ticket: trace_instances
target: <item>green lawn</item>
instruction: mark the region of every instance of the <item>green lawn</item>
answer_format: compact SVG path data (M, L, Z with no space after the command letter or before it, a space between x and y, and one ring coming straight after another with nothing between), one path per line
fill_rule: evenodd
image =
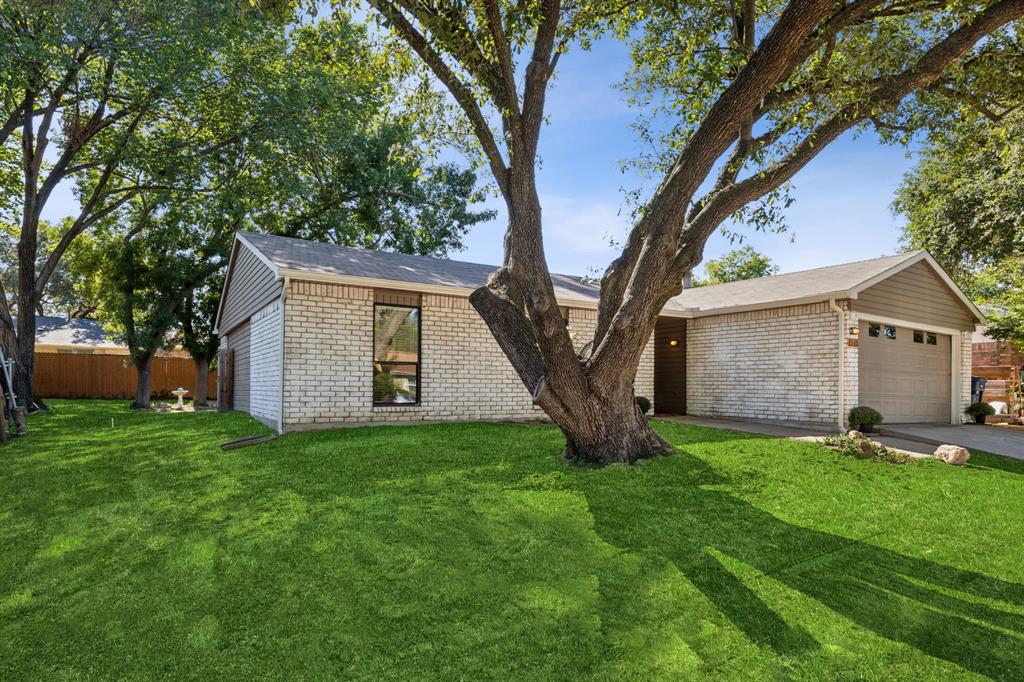
M979 454L963 469L928 460L903 467L845 457L814 445L669 424L657 426L680 452L636 467L574 468L561 463L558 431L539 426L475 425L375 428L291 435L257 446L222 452L218 443L264 429L240 414L131 414L122 403L54 401L54 413L30 418L31 435L0 449L0 679L156 678L571 679L791 678L876 680L1022 676L1024 670L1024 463Z

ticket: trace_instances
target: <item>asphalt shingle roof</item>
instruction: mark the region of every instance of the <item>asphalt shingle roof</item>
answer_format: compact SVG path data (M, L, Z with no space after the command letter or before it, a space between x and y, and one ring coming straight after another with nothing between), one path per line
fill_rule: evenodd
M308 272L370 278L406 283L474 289L485 285L489 276L498 266L465 262L431 257L361 249L292 238L248 232L241 232L242 236L279 268ZM599 295L599 288L579 277L552 274L556 297L561 300L596 301Z
M827 298L829 294L845 292L889 270L918 255L919 251L902 254L740 281L704 287L690 288L670 300L669 306L679 309L694 309L698 311L718 310L742 306L757 306L805 298Z
M117 348L124 348L110 338L103 329L100 323L94 320L82 319L69 319L61 316L36 316L36 345L47 345Z
M496 266L429 257L367 250L292 238L243 231L243 238L279 268L305 272L377 279L402 283L474 289L484 285ZM920 252L909 253L718 285L688 289L669 301L665 308L702 314L736 307L765 306L798 299L827 298L829 294L844 292L917 256ZM600 287L579 277L552 274L556 296L563 301L598 301Z

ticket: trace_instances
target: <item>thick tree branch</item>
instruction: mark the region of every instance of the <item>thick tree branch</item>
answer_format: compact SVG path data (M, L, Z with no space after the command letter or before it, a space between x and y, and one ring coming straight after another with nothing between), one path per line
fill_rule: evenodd
M493 132L469 87L448 67L443 58L429 43L424 35L419 32L397 6L388 0L369 0L370 4L382 17L413 49L452 95L463 111L480 142L496 182L503 195L508 196L508 172L506 163L494 136Z
M106 189L116 169L120 159L119 155L108 160L89 197L83 205L77 218L53 248L39 274L35 279L33 291L40 296L62 257L73 240L97 221L114 212L133 197L137 192L125 192L122 197L102 208L97 209L100 200L108 195ZM123 138L127 139L133 134L140 124L147 107L143 106L136 114L123 133ZM118 147L123 152L123 144Z
M848 106L817 127L784 158L769 168L710 196L686 229L685 243L677 257L677 265L687 262L698 256L705 240L719 224L740 208L776 189L789 180L826 146L861 121L871 118L877 109L891 109L912 92L930 86L948 66L968 52L979 40L1009 22L1024 16L1024 0L1002 0L984 11L970 23L960 27L925 53L914 66L900 74L885 79L864 102Z
M514 120L519 116L520 112L511 49L503 28L502 19L497 0L483 0L486 14L487 21L501 73L501 84L504 90L504 105L508 111L502 113Z
M543 121L546 92L550 77L553 71L553 51L561 15L561 0L542 0L541 5L542 16L535 39L530 61L527 65L526 71L523 100L523 125L526 146L520 151L524 157L523 161L532 165L536 154L540 128Z
M628 348L643 348L632 341L630 331L640 320L656 315L655 302L649 291L651 284L668 274L685 219L685 213L693 194L728 147L738 139L740 127L769 92L786 79L800 63L793 56L805 43L815 28L828 14L832 0L792 0L733 81L713 105L666 175L640 220L634 225L630 240L635 246L614 264L617 272L608 287L602 286L601 308L611 307L615 313L600 315L592 361L593 375L611 377L618 357ZM614 328L617 334L608 334Z

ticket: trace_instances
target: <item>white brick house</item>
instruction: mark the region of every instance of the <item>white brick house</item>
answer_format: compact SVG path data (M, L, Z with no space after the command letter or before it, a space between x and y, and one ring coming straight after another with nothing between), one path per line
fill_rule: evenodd
M434 258L375 252L252 233L237 234L216 322L222 345L221 400L282 432L354 423L544 419L468 299L469 293L483 284L494 267ZM983 316L926 252L919 252L716 286L688 289L666 305L635 377L634 393L651 398L657 412L840 426L851 406L864 403L879 409L889 422L959 422L969 398L971 334ZM593 335L599 289L577 278L554 275L555 291L574 341L581 346Z

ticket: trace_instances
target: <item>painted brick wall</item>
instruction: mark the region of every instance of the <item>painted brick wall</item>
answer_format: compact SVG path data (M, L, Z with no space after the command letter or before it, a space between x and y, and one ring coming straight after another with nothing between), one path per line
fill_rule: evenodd
M531 397L467 298L425 293L422 298L420 406L372 407L372 385L373 289L293 280L285 306L285 362L284 409L286 430L298 430L333 424L351 423L518 419L544 419L544 412L533 406ZM596 311L570 310L570 328L580 339L589 338L596 323ZM638 373L636 387L638 395L653 395L653 346L648 346L643 357L643 369Z
M688 412L693 415L810 422L833 425L838 417L836 382L838 378L837 317L826 303L816 304L692 319L688 325L687 342L687 390Z
M285 304L285 327L284 418L285 428L313 426L317 424L370 421L371 412L373 313L373 293L371 289L330 284L291 281Z
M960 334L960 345L961 349L960 366L960 381L961 385L960 398L960 421L964 423L968 422L969 418L963 414L963 410L970 404L971 377L973 369L973 355L972 332L963 330ZM958 340L954 336L953 340L954 344Z
M844 323L846 343L844 347L844 392L843 419L846 424L849 411L859 403L859 346L851 346L850 341L860 337L849 334L849 329L859 327L859 316L857 312L851 309L848 300L840 303L844 310L845 323Z
M274 300L251 317L250 328L250 415L277 429L280 418L282 365L281 344L281 306L279 300Z

